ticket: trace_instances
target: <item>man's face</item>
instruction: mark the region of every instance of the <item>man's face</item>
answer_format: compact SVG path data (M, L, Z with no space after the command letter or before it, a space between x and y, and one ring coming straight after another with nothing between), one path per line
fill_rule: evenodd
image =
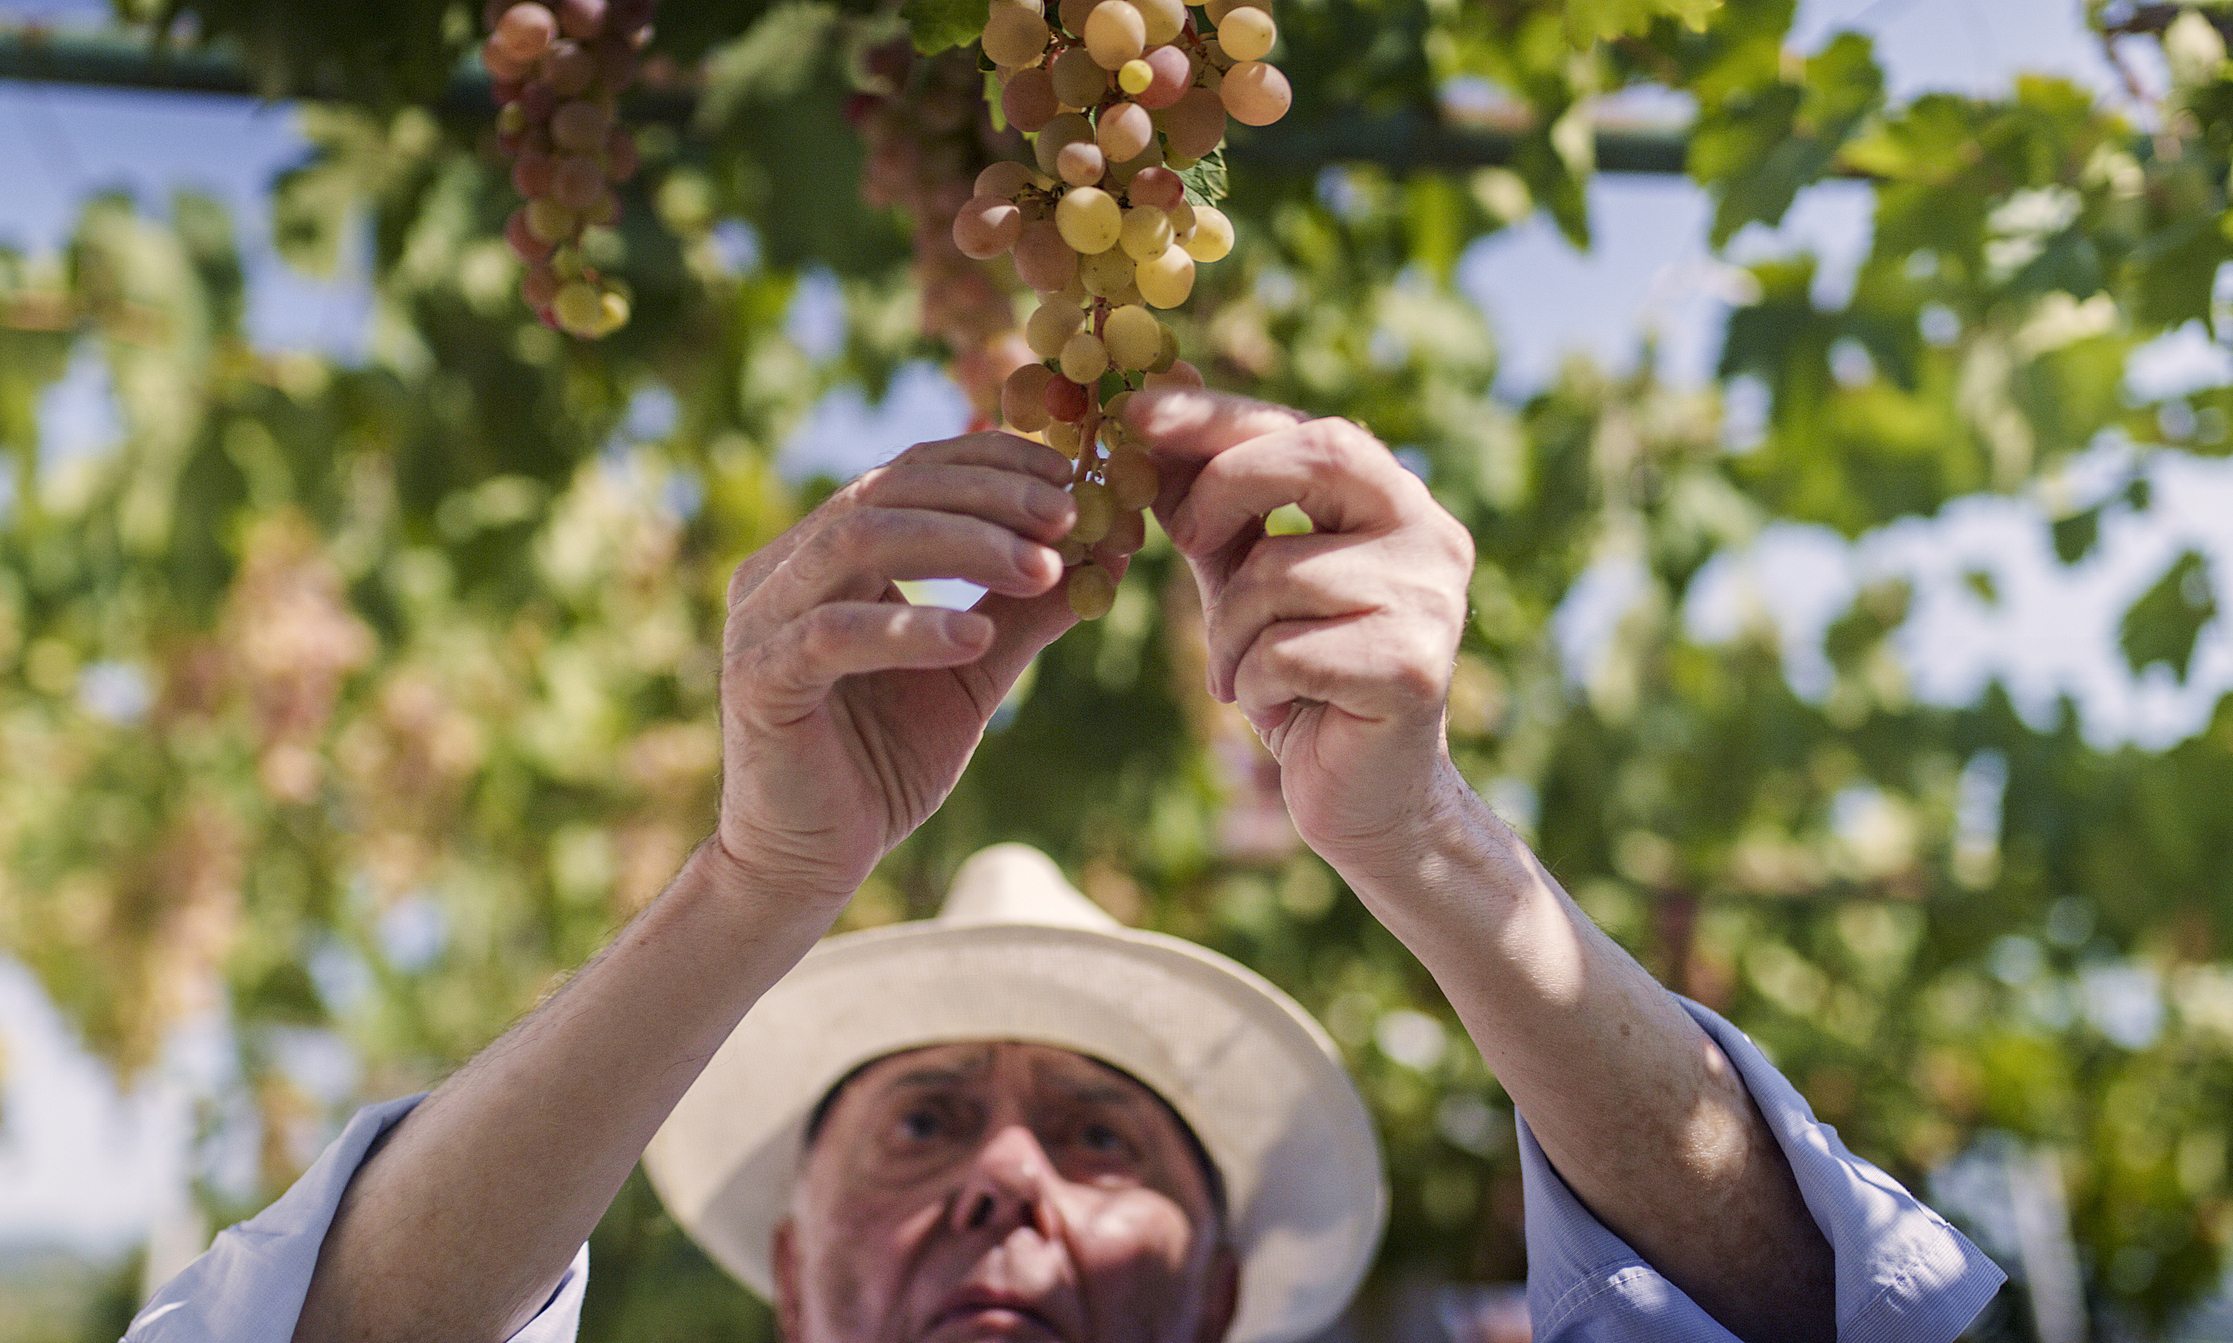
M1224 1245L1210 1189L1186 1133L1157 1097L1133 1079L1082 1055L1048 1046L996 1041L925 1048L877 1061L854 1078L834 1102L804 1166L789 1220L778 1230L775 1257L781 1324L789 1343L961 1343L982 1339L1072 1343L1217 1343L1230 1320L1237 1287L1234 1257Z

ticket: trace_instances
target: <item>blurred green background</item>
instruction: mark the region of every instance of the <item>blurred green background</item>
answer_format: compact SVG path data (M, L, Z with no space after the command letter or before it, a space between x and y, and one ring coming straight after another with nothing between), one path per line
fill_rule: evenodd
M1181 340L1216 385L1368 422L1475 532L1481 559L1450 718L1460 764L1603 925L1672 985L1742 1024L1857 1150L1936 1198L2017 1276L1978 1337L2229 1338L2213 1311L2232 1222L2233 640L2218 604L2233 587L2232 362L2220 345L2233 102L2218 5L2051 5L2094 66L1931 91L1841 21L1891 21L1887 7L1746 0L1280 0L1291 124L1234 142L1235 255L1203 271ZM96 16L225 60L278 105L289 161L246 204L181 183L75 194L58 240L0 247L0 937L14 996L49 1014L173 1158L77 1175L42 1166L37 1060L0 1055L0 1340L114 1339L145 1287L294 1179L357 1103L428 1087L546 993L654 893L711 821L719 597L729 569L908 428L968 415L935 381L905 217L861 200L866 152L840 108L904 18L866 4L665 1L654 90L637 105L646 164L600 257L634 294L634 323L600 345L561 339L520 308L500 229L514 202L486 109L450 92L479 20L462 4L305 11L205 0ZM999 839L1039 844L1112 913L1231 952L1302 998L1341 1042L1383 1126L1397 1197L1384 1257L1346 1332L1367 1339L1466 1336L1464 1285L1524 1276L1510 1106L1423 974L1285 825L1272 765L1234 713L1205 699L1191 581L1152 545L1109 617L1052 647L1003 712L953 800L885 864L845 917L850 928L928 914L960 860ZM763 1340L768 1316L682 1241L639 1179L596 1234L586 1340ZM1689 285L1658 309L1569 250L1644 234L1676 239ZM108 113L76 96L5 84L22 175ZM1992 36L2035 5L1917 9L1902 40L1992 62ZM1642 191L1608 184L1597 162L1656 146L1689 176ZM968 52L919 59L900 98L975 79ZM1597 325L1657 340L1560 360ZM973 122L940 131L979 161L1003 142ZM78 1178L107 1223L55 1213Z

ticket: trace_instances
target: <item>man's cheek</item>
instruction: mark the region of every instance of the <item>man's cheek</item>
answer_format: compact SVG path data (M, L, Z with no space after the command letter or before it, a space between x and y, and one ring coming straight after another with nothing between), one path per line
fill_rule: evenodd
M880 1214L830 1219L830 1234L822 1247L820 1280L815 1288L828 1329L827 1338L814 1343L893 1343L905 1334L904 1306L909 1270L918 1262L923 1239L934 1233L942 1210L934 1204L908 1209L876 1209Z
M1183 1213L1165 1198L1137 1191L1100 1201L1093 1209L1071 1223L1071 1246L1093 1317L1114 1334L1106 1343L1121 1339L1168 1338L1170 1323L1191 1309L1200 1284L1194 1282L1193 1230Z

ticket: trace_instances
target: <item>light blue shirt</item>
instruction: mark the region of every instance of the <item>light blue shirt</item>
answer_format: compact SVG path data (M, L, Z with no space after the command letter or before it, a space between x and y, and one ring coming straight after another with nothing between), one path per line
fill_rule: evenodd
M1684 1004L1732 1060L1783 1148L1803 1196L1835 1253L1838 1336L1842 1343L1950 1343L1995 1294L2005 1276L1983 1253L1882 1171L1854 1156L1743 1034L1704 1007ZM256 1217L221 1233L211 1248L157 1293L128 1329L126 1343L290 1343L323 1240L349 1180L379 1137L419 1102L416 1096L365 1107L288 1193ZM1536 1343L1737 1343L1731 1335L1599 1222L1568 1189L1523 1122L1518 1128L1525 1192L1530 1306ZM576 1335L589 1268L584 1244L541 1312L513 1337L513 1343L571 1343Z

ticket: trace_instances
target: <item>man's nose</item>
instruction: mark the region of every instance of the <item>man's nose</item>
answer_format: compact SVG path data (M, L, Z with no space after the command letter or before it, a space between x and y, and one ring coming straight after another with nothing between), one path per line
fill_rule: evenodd
M964 1232L993 1232L997 1239L1022 1226L1032 1226L1050 1240L1055 1236L1055 1213L1050 1196L1054 1173L1051 1162L1035 1135L1022 1124L1013 1124L996 1131L979 1150L964 1177L951 1216L953 1230Z

